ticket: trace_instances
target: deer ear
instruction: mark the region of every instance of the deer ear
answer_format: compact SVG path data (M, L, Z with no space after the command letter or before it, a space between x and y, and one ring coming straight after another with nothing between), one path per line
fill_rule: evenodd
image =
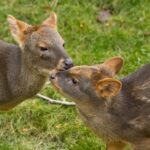
M96 85L96 90L99 95L100 96L106 98L116 96L119 92L122 86L122 83L118 80L110 78L106 78L104 79L103 79L99 81L98 82Z
M53 11L48 18L44 21L43 21L42 25L49 26L49 27L54 29L57 30L57 16Z
M22 21L18 20L14 17L10 15L9 14L7 19L10 27L10 29L11 33L14 38L19 45L22 46L23 43L25 39L25 31L27 31L28 27L31 27L31 25L29 25L26 23Z
M114 57L110 59L105 61L103 64L107 66L111 71L112 69L113 76L117 74L121 69L123 65L123 61L124 63L123 58L119 57Z

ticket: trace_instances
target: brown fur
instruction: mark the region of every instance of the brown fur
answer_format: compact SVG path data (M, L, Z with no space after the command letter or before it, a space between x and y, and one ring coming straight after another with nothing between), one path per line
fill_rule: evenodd
M53 79L51 79L53 85L59 89L58 91L75 102L81 118L88 127L96 134L106 142L107 146L107 150L122 150L128 143L136 150L150 150L150 86L150 64L144 66L140 69L134 73L120 80L114 79L115 74L119 72L123 64L123 59L119 57L115 57L106 61L102 64L93 66L86 66L74 67L66 71L57 73Z
M38 92L39 92L48 78L50 73L53 69L57 69L62 70L67 69L72 66L72 62L67 55L63 46L64 41L63 40L57 31L57 23L56 14L52 13L41 25L37 26L33 26L19 20L12 16L8 15L8 21L10 26L10 30L14 38L19 45L19 46L12 44L7 43L3 41L0 41L0 110L8 110L14 107L21 102L29 98L34 96Z

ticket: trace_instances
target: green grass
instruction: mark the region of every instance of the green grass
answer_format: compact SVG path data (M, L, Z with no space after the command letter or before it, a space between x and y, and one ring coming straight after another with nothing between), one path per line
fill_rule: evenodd
M84 64L92 64L99 63L110 57L118 55L124 57L125 61L124 69L122 71L119 75L121 77L132 72L144 64L149 62L150 54L150 36L144 36L143 32L150 32L150 4L149 0L72 0L56 0L57 3L52 5L51 1L47 0L0 0L0 38L10 42L14 42L10 34L6 18L8 14L12 14L18 18L32 24L38 24L48 16L50 11L52 10L56 11L58 18L58 23L59 31L66 42L66 47L67 51L74 60L75 64L79 65ZM78 116L75 108L50 105L43 101L38 99L33 99L25 102L8 112L0 112L0 150L105 150L105 144L90 131L87 129ZM105 24L101 24L96 21L96 17L100 8L107 8L113 10L111 20ZM56 93L52 87L47 87L41 92L53 98L63 98L57 93Z

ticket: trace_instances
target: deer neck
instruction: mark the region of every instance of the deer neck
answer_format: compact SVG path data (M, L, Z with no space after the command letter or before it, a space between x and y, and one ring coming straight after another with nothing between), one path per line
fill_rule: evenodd
M19 70L17 74L16 74L17 76L13 82L14 82L12 86L11 87L13 90L13 95L20 97L26 98L30 97L34 95L41 90L41 89L46 81L48 77L48 74L41 74L33 60L28 54L24 54L24 52L22 52L20 60L20 66L18 70ZM15 88L13 88L12 87L14 87L14 83L15 84Z

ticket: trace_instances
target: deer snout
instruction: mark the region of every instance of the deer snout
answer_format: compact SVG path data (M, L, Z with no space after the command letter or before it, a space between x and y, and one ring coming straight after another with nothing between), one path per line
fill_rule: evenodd
M60 60L58 65L56 69L59 71L63 71L68 69L72 67L73 67L73 61L69 58L65 58L67 59L62 59Z
M59 91L59 89L60 89L58 80L57 73L53 73L55 74L51 74L49 79L53 86Z

